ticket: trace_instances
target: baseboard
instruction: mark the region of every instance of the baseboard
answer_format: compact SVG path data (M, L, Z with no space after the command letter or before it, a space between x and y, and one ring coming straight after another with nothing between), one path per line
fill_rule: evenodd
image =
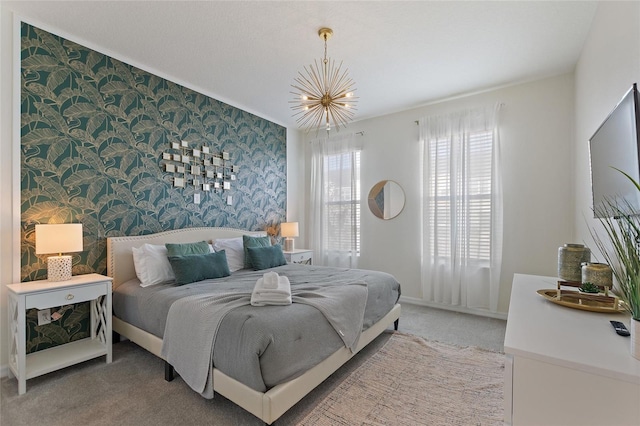
M425 301L421 299L405 296L401 296L399 302L404 303L435 308L469 314L499 319L503 320L507 320L507 313L493 312L487 310L468 308L458 306L454 306Z
M0 378L4 378L4 377L8 376L9 370L8 365L5 364L0 366Z

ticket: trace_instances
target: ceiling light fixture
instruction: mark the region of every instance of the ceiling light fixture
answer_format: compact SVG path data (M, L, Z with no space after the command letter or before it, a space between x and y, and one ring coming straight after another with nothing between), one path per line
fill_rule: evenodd
M291 108L296 111L293 115L300 126L308 131L315 127L318 132L323 125L328 133L333 125L338 131L341 126L345 126L353 118L357 99L354 95L354 82L348 75L348 69L342 69L342 61L336 68L334 60L327 58L327 40L334 34L330 28L321 28L317 33L324 42L324 57L320 63L316 60L308 68L304 66L304 72L299 72L292 87L297 90L291 93L296 96L290 103L294 104Z

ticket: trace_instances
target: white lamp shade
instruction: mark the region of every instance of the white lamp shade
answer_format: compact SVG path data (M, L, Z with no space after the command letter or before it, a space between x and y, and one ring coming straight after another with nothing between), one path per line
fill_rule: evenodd
M78 223L70 224L38 224L35 226L36 238L36 254L68 253L83 251L83 239L82 224Z
M299 231L298 222L285 222L280 224L280 232L282 237L298 237L299 235Z

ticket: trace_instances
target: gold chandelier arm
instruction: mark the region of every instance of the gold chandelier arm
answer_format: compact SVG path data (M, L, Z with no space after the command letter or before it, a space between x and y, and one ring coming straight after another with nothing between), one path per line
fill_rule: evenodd
M329 87L337 87L336 84L339 79L338 77L342 63L341 61L340 65L336 68L335 65L335 61L331 61L331 82Z
M348 93L350 89L353 84L352 80L347 76L346 71L337 80L337 82L335 86L336 90L335 89L336 94L344 94Z
M297 122L304 127L307 127L308 130L313 127L317 127L319 128L324 112L323 108L319 107L307 111L304 115L297 119Z
M336 122L340 122L346 127L348 120L350 117L347 113L348 110L344 110L336 107L333 107L329 109L329 110L332 116Z
M296 79L299 84L305 88L301 89L308 94L318 98L322 98L323 92L313 83L317 81L314 74L305 67L304 66L304 70L308 73L308 77L300 73L300 77Z
M322 73L323 75L323 73L317 61L315 60L314 59L315 68L312 68L312 77L316 85L316 91L320 93L320 99L324 95L326 87L322 82L323 82Z

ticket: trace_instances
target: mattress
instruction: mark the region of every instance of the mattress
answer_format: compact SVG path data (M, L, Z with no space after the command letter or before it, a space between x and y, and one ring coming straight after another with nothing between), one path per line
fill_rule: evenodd
M335 331L318 310L308 305L295 303L287 306L266 306L262 307L244 306L235 309L225 316L220 326L214 346L214 366L224 373L257 391L264 392L274 386L297 377L329 356L344 344ZM191 295L224 292L251 292L256 282L266 271L240 270L228 277L177 286L170 283L141 288L137 279L121 284L113 293L113 310L116 317L141 329L162 338L169 309L174 301ZM292 264L269 269L288 277L293 291L298 286L317 286L336 285L363 282L367 284L368 294L363 327L364 331L389 312L400 297L400 285L391 274L375 271Z

